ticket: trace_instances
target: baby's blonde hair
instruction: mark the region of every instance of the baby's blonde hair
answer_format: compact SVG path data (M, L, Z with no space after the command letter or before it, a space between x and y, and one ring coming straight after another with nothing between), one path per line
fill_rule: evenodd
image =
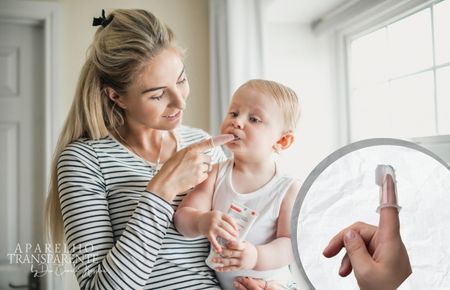
M294 132L296 128L300 114L300 107L297 95L294 90L284 85L274 81L259 79L252 79L243 84L240 88L245 87L250 87L255 89L273 98L282 111L284 120L284 130L289 132Z

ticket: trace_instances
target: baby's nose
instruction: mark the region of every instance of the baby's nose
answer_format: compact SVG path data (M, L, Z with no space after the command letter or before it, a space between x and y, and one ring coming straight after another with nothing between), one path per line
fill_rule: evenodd
M243 123L239 120L241 119L236 119L234 120L233 120L232 124L234 128L242 129L243 127Z

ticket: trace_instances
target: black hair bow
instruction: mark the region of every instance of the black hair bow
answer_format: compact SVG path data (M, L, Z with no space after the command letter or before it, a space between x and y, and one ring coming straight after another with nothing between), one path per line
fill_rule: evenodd
M102 9L102 16L100 17L95 17L94 16L92 25L95 26L97 26L102 25L100 26L106 27L111 21L113 17L111 16L110 15L107 19L105 16L105 11L106 10Z

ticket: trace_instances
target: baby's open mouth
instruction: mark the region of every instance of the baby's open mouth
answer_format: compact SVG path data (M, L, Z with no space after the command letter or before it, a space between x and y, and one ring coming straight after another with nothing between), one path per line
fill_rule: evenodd
M238 135L233 134L234 138L233 141L241 140L240 139L240 137L236 136Z

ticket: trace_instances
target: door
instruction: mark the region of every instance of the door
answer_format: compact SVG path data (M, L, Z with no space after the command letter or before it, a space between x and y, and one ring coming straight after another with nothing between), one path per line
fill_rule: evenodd
M16 285L25 285L29 283L28 279L31 272L39 270L38 264L42 263L46 251L43 242L43 207L44 203L45 175L44 161L45 153L44 111L45 107L44 96L44 33L42 25L30 21L12 22L5 19L0 19L0 289L10 289ZM30 286L22 289L36 289Z

